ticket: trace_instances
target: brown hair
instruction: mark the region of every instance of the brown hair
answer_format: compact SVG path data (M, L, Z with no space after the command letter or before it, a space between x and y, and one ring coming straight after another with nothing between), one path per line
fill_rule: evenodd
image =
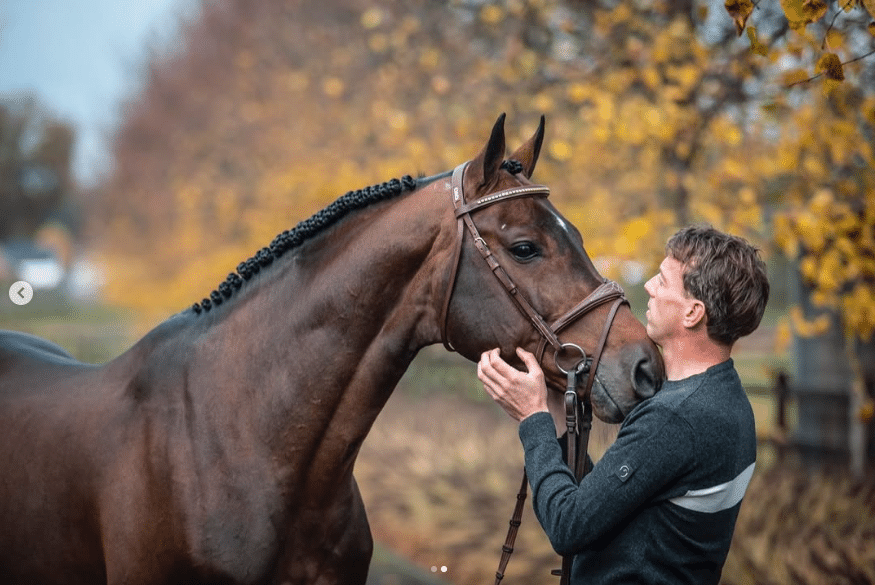
M682 229L670 238L666 246L666 253L684 264L683 284L687 293L703 303L706 311L708 335L715 341L730 346L738 339L753 332L761 321L769 295L769 287L765 264L759 255L759 250L742 238L721 232L710 226L691 226Z

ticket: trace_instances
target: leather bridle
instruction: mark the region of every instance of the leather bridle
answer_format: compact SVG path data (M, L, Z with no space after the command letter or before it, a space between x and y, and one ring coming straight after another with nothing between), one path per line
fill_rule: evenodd
M472 216L473 212L498 203L521 197L549 197L549 188L543 185L523 185L496 192L469 203L465 198L463 186L464 171L469 162L457 166L452 175L452 197L458 228L449 282L440 317L442 342L449 351L455 351L447 336L447 325L449 310L460 262L466 226L476 248L521 313L542 336L535 354L542 365L547 343L554 348L554 363L564 374L569 372L559 362L560 353L566 350L575 350L581 352L581 359L590 360L583 349L574 344L561 342L557 334L587 313L602 305L613 301L600 338L591 359L588 381L580 398L589 397L597 368L615 315L621 304L628 304L622 288L615 282L607 279L584 299L550 325L532 305L501 265L477 229Z
M550 325L532 305L501 265L480 234L471 213L498 203L522 197L549 197L549 188L543 185L522 185L493 193L471 202L466 202L463 186L464 172L469 163L460 164L453 172L451 184L453 205L458 228L449 282L440 317L442 342L449 351L454 351L447 335L447 324L449 309L458 272L466 227L476 248L523 316L528 319L542 336L535 354L542 366L547 343L553 347L555 366L569 378L565 394L568 435L568 465L579 482L586 473L586 452L592 416L590 396L599 363L615 316L620 306L628 302L620 285L607 279L591 293ZM560 342L558 334L566 327L594 309L609 302L613 303L610 309L600 337L591 358L576 344ZM524 470L520 491L496 575L496 585L503 579L506 566L511 554L522 514L528 481ZM566 369L560 362L560 354L567 350L579 351L580 357L576 364ZM563 560L562 572L553 572L562 576L561 585L567 584L570 578L571 556ZM577 389L577 378L584 373L589 373L582 394Z

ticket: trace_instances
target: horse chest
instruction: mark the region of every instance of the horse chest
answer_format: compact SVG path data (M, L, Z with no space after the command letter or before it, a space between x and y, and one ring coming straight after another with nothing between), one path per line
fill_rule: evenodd
M365 572L371 553L371 539L363 505L354 483L342 482L329 493L322 493L317 502L303 491L284 498L267 497L264 492L235 495L231 498L237 501L234 506L215 505L204 515L200 526L196 558L192 559L198 567L210 567L210 572L228 577L235 583L258 583L266 580L294 584L313 583L338 570L337 581L343 583L346 571Z

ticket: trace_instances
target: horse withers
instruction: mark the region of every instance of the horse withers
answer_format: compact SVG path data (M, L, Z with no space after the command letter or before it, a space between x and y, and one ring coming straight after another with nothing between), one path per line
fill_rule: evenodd
M468 205L512 189L526 192L470 212L479 230L478 241L467 235L454 208L450 172L417 180L407 177L344 195L325 210L285 232L243 264L202 301L163 322L116 359L102 365L82 364L53 343L21 333L0 332L0 582L7 584L364 584L373 547L367 518L352 471L361 444L402 374L422 347L442 341L471 360L495 346L511 361L517 345L536 352L542 335L511 297L519 293L546 323L553 323L604 282L586 254L579 233L530 182L543 138L543 126L505 162L504 116L500 117L482 151L458 175ZM658 389L664 373L660 355L626 305L619 308L606 342L592 391L595 415L614 423ZM573 343L588 351L597 343L608 307L603 305L563 326L561 343ZM561 392L566 381L547 350L543 361L549 386ZM493 274L493 261L518 290L511 295ZM490 251L485 263L477 252L483 246Z

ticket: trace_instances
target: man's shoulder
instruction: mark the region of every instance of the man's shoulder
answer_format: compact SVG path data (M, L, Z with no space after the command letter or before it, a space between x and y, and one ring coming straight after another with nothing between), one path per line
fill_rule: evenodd
M741 399L747 400L732 359L713 366L704 372L681 380L665 382L662 389L646 402L651 402L650 409L669 411L683 418L691 415L696 416L701 411L722 410Z

